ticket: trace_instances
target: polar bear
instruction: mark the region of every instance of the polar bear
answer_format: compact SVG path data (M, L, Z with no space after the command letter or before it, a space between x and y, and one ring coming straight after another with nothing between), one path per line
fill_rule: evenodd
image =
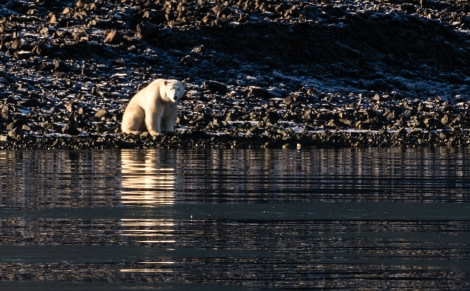
M156 79L147 86L134 95L131 99L124 112L121 125L122 132L137 135L146 129L153 137L163 133L173 133L177 117L177 101L183 97L185 87L183 83L177 80L171 79Z

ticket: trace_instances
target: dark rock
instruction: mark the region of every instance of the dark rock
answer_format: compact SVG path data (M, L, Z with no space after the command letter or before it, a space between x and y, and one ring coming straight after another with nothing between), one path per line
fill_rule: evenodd
M53 62L54 70L59 71L67 71L68 68L66 64L61 60L57 59L53 59L52 64Z
M9 138L10 138L17 141L21 140L23 133L20 127L16 127L10 130L9 130L7 134Z
M397 119L398 115L397 111L393 108L390 107L386 109L383 114L384 118L388 121L392 121Z
M76 135L80 133L80 132L77 128L72 126L68 124L66 125L62 128L61 132L65 134Z
M113 44L118 43L121 41L121 37L117 30L112 30L108 32L107 33L105 37L103 42L105 43L109 43Z
M218 93L223 94L227 93L228 89L226 85L222 83L215 81L209 80L205 80L203 86L204 84L204 89L208 90L214 93Z
M254 86L250 86L249 88L248 95L249 98L262 99L266 99L270 98L270 94L269 93L266 89L259 87Z
M32 130L30 126L28 124L24 124L23 126L22 124L21 131L25 132L23 131L31 131Z
M136 27L136 37L142 39L148 39L153 36L155 36L158 30L157 29L156 25L152 23L147 21L148 22L139 23Z
M180 59L180 64L185 65L191 66L196 64L200 62L200 60L190 55L186 55Z
M438 128L441 123L436 119L434 118L426 118L423 120L424 126L425 124L426 129L434 129Z
M449 116L450 115L445 114L440 120L441 123L445 126L446 126L450 123Z
M22 106L29 107L38 107L42 106L42 102L40 101L36 98L30 98L26 99L22 99L21 104Z
M106 117L106 116L108 113L106 109L104 108L99 109L95 114L95 117L100 118Z
M43 130L47 131L50 130L54 130L54 128L55 128L53 123L47 121L45 122L40 123L40 127L41 126Z

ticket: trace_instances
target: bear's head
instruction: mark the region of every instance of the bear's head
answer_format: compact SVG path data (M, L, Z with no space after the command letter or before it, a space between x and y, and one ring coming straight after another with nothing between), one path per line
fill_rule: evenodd
M165 90L165 94L168 99L172 102L176 102L183 97L184 93L185 87L183 83L177 80L165 80L164 82Z

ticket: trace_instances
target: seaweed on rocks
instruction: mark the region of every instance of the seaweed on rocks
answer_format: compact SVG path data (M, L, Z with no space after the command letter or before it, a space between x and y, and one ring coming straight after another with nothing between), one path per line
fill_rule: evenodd
M443 145L460 146L469 144L470 72L469 5L464 1L257 1L93 1L7 1L0 8L0 149L39 148L139 148L162 147L197 148L257 148L282 147L297 148L343 146L396 146ZM133 94L152 80L159 77L183 79L187 86L186 95L180 103L176 135L152 137L147 134L132 136L121 134L119 130L123 109Z

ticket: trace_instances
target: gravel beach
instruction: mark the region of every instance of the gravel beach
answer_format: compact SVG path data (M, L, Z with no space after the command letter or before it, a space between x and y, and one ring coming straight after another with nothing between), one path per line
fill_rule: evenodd
M183 148L294 148L364 146L460 146L470 144L470 4L466 1L400 1L234 1L146 1L130 0L108 1L6 1L0 7L0 149L54 149L147 148L160 147ZM145 133L135 136L120 133L120 121L127 102L141 88L156 78L175 78L185 82L187 91L180 103L175 135L153 137Z

